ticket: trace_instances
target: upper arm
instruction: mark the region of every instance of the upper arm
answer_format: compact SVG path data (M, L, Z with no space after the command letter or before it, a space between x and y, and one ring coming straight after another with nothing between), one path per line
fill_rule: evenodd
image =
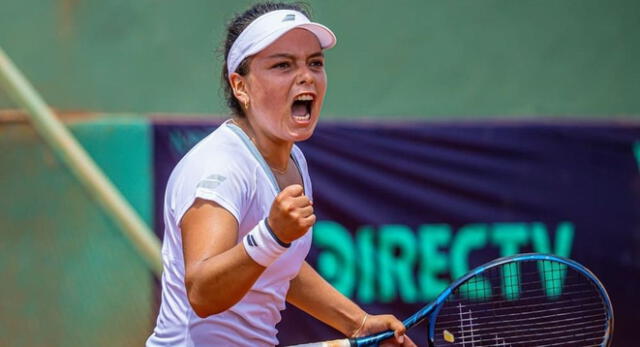
M180 223L185 269L185 282L189 282L190 276L197 268L199 264L206 260L230 249L236 244L238 232L238 222L233 214L215 202L208 200L197 198L185 213Z

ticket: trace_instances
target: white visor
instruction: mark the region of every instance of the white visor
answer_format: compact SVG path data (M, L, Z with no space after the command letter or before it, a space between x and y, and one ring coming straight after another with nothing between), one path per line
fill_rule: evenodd
M244 29L232 45L227 58L227 69L229 75L236 70L242 61L247 57L256 54L271 44L284 34L295 28L303 28L313 33L318 39L322 49L329 49L336 45L336 37L330 29L323 25L312 22L303 14L297 11L291 10L276 10L265 14L257 18Z

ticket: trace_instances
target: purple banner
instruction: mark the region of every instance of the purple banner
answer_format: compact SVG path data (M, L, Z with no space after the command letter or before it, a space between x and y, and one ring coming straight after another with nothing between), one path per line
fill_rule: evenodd
M532 251L557 254L577 260L589 268L602 280L612 299L616 316L614 338L616 346L633 346L635 339L633 328L639 317L640 298L634 293L640 284L640 124L599 123L595 124L497 123L488 122L460 123L409 122L401 123L341 123L321 123L311 140L299 144L307 158L314 187L314 205L318 218L314 233L314 245L307 260L337 288L371 313L392 313L403 319L430 301L452 281L474 267L499 256ZM154 127L156 216L156 232L161 233L164 186L173 166L189 148L220 123L204 124L155 123ZM338 333L290 306L278 326L280 342L285 345L341 337ZM411 329L409 335L421 346L426 345L426 326Z

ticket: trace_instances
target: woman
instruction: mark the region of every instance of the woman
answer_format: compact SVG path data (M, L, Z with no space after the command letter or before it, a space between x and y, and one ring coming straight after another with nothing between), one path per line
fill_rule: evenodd
M315 222L310 179L303 154L294 144L311 136L317 123L326 89L323 50L335 46L336 38L327 27L308 21L306 12L298 4L267 3L254 6L233 20L228 28L223 76L229 104L234 116L193 148L174 169L167 186L164 210L166 227L163 248L162 302L155 329L146 346L272 346L278 343L276 326L287 301L350 337L391 329L396 332L392 344L412 346L410 339L404 337L405 328L395 317L388 315L369 315L325 281L304 261L311 244L311 228Z

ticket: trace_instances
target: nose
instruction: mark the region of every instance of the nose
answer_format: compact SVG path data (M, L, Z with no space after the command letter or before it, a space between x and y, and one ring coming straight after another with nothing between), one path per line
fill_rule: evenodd
M313 84L315 80L312 72L308 66L305 66L300 69L300 72L298 76L298 84Z

